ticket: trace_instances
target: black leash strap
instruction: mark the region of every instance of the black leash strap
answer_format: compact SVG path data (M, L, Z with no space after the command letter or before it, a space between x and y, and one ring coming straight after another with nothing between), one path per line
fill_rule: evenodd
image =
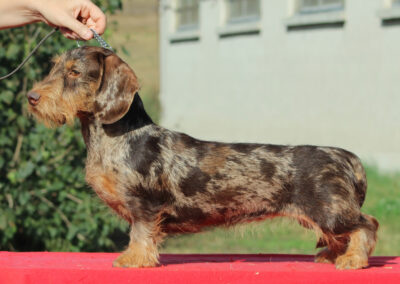
M36 46L28 55L19 65L17 68L10 73L2 77L0 77L0 81L8 78L14 74L24 66L25 64L29 59L44 42L52 35L58 30L58 28L54 28L51 32L46 35Z
M58 29L59 28L54 28L51 32L46 35L36 46L28 55L19 65L17 68L8 74L2 77L0 77L0 81L8 78L14 74L22 68L29 59L46 40L55 33ZM94 37L99 43L102 47L108 49L112 51L113 50L110 45L107 44L101 36L97 34L97 33L94 29L90 29L93 33ZM77 42L79 47L80 47L78 40Z

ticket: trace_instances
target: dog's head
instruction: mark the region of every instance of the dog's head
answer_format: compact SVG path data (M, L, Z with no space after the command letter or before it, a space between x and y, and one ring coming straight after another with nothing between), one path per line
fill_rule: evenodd
M98 47L82 47L67 52L53 59L54 65L49 74L44 80L34 85L33 89L28 92L29 110L32 114L48 126L55 126L73 122L74 116L90 115L104 124L112 124L124 116L128 110L139 87L136 75L129 66L110 50Z

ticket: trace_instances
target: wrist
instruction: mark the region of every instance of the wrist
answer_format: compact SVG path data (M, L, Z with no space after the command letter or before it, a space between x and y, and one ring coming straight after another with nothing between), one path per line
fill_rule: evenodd
M36 21L43 20L42 13L43 6L44 7L48 6L47 5L45 2L45 0L18 0L20 1L23 8L27 11L28 15L28 17L30 17L32 21Z
M44 0L0 0L0 9L1 13L0 20L0 29L16 27L23 25L41 20L40 15L36 7Z

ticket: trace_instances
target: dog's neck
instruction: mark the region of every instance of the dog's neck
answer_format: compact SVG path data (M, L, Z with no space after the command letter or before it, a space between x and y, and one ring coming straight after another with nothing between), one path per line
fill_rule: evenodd
M119 137L148 125L154 124L152 120L149 115L145 111L143 103L138 93L134 94L134 98L129 110L122 118L114 123L110 124L103 124L96 119L85 116L79 117L81 122L82 132L83 138L88 148L92 136L103 135L110 137Z
M103 128L106 134L113 137L120 136L124 134L138 129L150 124L154 124L152 120L145 111L144 106L140 97L138 93L134 94L134 98L129 110L121 119L114 123L110 124L102 124Z

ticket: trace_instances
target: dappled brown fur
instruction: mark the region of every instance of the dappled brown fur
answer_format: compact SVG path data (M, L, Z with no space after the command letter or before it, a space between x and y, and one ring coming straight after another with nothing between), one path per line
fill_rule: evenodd
M134 72L117 56L108 50L95 47L82 47L68 52L57 58L49 75L41 82L35 85L28 97L32 114L47 125L60 125L72 121L75 116L80 117L82 134L87 147L86 180L102 200L131 224L130 241L127 249L113 262L116 267L146 267L158 265L158 246L166 234L198 232L210 226L222 225L226 226L280 216L294 218L304 227L315 231L319 240L316 247L325 247L316 256L316 262L335 263L338 269L356 269L366 267L375 246L378 223L375 218L361 213L360 209L364 201L367 187L365 172L357 156L341 148L310 146L292 146L240 143L223 143L203 141L155 125L145 111L138 93L138 84Z

